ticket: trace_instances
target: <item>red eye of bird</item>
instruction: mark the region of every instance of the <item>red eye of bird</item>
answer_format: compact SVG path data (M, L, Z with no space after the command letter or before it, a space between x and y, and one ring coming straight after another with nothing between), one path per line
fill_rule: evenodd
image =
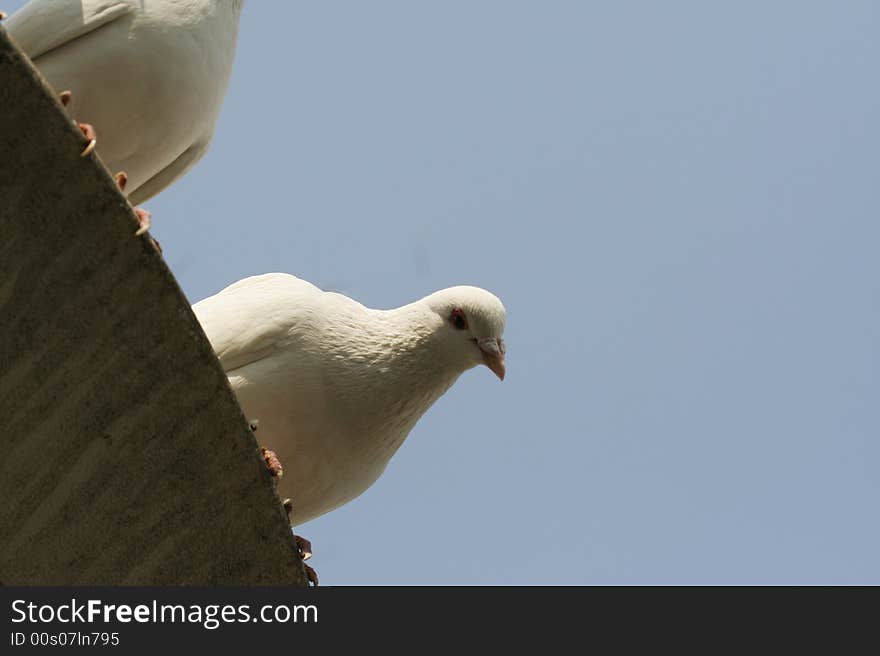
M455 308L452 312L450 316L450 321L454 327L458 330L465 330L468 326L467 320L463 311L459 308Z

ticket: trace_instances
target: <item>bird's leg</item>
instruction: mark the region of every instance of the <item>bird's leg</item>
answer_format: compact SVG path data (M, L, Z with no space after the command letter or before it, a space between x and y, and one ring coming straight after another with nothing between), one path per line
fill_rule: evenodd
M137 218L139 226L134 235L139 236L147 232L151 226L151 213L139 207L134 207L133 211ZM117 185L120 191L124 192L127 182L127 175L124 171L120 171L114 177ZM162 249L158 242L154 238L150 237L151 242L158 253L162 254Z
M309 582L316 587L319 585L318 580L318 576L315 570L304 562L312 557L312 549L311 542L307 539L301 536L294 534L294 538L297 549L302 560L304 569ZM284 500L283 505L288 517L290 523L293 509L292 500L288 498Z

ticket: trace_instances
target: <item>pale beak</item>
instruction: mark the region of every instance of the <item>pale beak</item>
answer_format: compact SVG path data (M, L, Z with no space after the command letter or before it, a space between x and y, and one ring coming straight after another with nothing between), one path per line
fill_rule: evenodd
M503 381L505 374L505 347L502 338L484 338L477 340L477 344L482 352L484 364Z

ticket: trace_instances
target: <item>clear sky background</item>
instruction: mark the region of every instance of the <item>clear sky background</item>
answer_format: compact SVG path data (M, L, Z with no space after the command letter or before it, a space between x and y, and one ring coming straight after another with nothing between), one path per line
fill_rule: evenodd
M273 2L248 0L243 11L236 67L212 149L189 175L147 205L170 267L193 303L248 275L287 271L376 307L395 307L447 286L472 283L495 291L507 306L508 377L502 384L485 368L469 371L422 419L377 483L349 505L298 528L315 546L314 566L325 584L880 583L880 361L880 167L879 4L875 2L564 2L477 1Z

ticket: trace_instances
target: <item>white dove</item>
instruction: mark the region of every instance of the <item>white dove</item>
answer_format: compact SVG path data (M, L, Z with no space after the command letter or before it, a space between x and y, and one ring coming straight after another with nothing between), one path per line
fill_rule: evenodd
M133 205L142 203L180 178L207 152L232 70L242 0L32 0L5 21L4 27L51 85L60 92L73 118L98 126L97 152L111 172L125 172L118 179ZM83 124L84 130L89 137L89 124Z
M279 492L293 500L292 525L300 524L330 511L357 497L375 482L420 417L467 369L485 363L502 381L505 375L504 308L498 297L478 287L460 286L441 290L410 304L391 310L370 309L341 294L324 291L292 275L273 273L244 279L192 306L221 363L246 417L259 420L259 437L280 457L286 475L279 481Z

